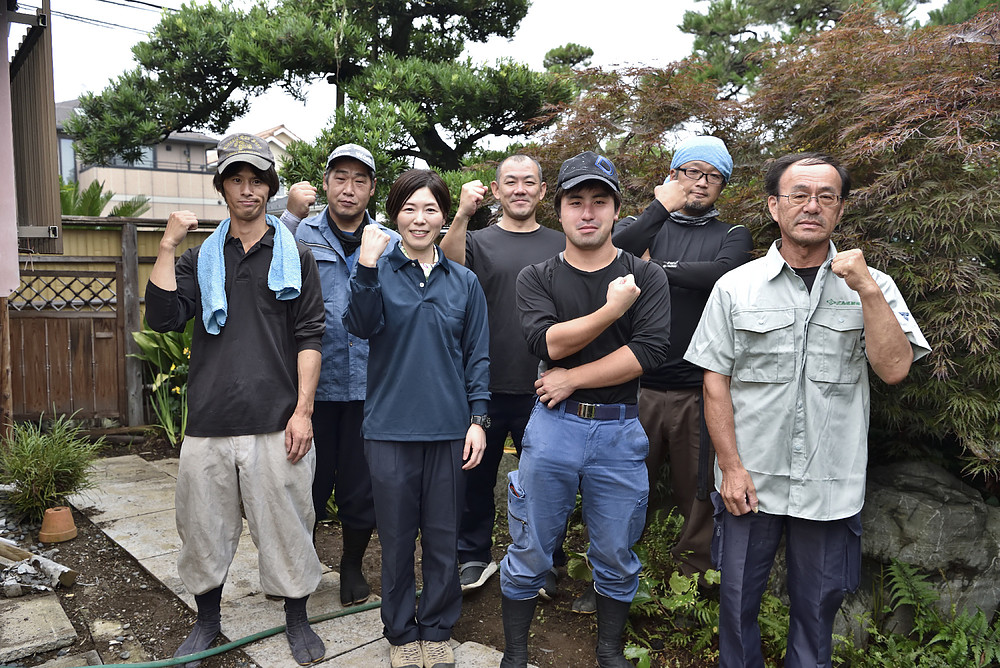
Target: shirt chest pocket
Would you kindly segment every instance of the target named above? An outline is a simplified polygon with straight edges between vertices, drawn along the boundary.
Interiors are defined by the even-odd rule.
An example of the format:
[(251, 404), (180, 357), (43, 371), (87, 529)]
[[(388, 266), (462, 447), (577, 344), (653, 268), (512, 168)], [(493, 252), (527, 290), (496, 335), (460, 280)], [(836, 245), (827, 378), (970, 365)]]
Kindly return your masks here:
[(788, 383), (794, 378), (796, 357), (794, 347), (794, 310), (757, 310), (745, 311), (734, 314), (735, 369), (734, 375), (743, 382)]
[(807, 331), (808, 338), (805, 371), (808, 378), (813, 381), (833, 383), (858, 383), (865, 360), (862, 343), (862, 338), (864, 322), (861, 310), (839, 310), (818, 308), (811, 319)]

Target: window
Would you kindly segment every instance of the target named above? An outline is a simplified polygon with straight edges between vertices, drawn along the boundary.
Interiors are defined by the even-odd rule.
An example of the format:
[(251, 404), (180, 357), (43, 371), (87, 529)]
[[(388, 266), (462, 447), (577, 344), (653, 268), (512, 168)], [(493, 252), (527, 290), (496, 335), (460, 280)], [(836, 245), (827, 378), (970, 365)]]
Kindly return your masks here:
[(77, 172), (75, 160), (75, 153), (72, 140), (66, 137), (59, 137), (59, 172), (63, 183), (77, 182)]

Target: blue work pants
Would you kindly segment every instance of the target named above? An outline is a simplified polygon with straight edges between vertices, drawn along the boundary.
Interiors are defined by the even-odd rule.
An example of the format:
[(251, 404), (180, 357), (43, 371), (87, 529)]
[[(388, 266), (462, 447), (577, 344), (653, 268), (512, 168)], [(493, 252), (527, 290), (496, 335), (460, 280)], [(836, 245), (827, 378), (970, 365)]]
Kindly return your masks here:
[(501, 565), (501, 585), (504, 596), (518, 601), (536, 596), (552, 563), (553, 553), (564, 534), (567, 518), (574, 508), (577, 490), (582, 491), (583, 517), (590, 535), (588, 558), (592, 566), (596, 590), (603, 595), (621, 601), (631, 601), (637, 589), (641, 563), (631, 548), (642, 532), (648, 499), (648, 484), (645, 460), (648, 450), (648, 440), (637, 418), (626, 418), (624, 404), (618, 419), (588, 419), (565, 413), (562, 404), (553, 410), (536, 402), (525, 432), (519, 470), (508, 474), (508, 516), (512, 542)]

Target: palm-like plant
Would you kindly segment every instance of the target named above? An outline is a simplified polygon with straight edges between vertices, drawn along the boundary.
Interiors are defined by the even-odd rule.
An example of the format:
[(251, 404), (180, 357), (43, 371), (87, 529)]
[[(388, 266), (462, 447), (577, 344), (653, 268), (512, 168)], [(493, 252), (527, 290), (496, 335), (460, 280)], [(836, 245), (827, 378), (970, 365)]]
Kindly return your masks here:
[[(104, 190), (104, 182), (93, 181), (86, 188), (81, 189), (78, 182), (73, 181), (66, 183), (60, 178), (60, 193), (61, 211), (63, 215), (85, 216), (100, 217), (106, 205), (115, 197), (113, 192), (109, 190)], [(137, 217), (149, 210), (149, 197), (140, 195), (130, 199), (120, 202), (113, 207), (109, 215), (113, 217)]]

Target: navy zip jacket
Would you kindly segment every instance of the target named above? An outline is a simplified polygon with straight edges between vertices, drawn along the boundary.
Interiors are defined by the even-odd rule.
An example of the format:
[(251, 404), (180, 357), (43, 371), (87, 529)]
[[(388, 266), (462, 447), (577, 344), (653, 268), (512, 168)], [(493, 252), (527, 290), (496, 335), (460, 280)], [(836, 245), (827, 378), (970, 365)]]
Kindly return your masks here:
[(427, 441), (464, 440), (470, 424), (470, 416), (486, 414), (489, 397), (489, 337), (486, 300), (478, 280), (471, 271), (448, 260), (439, 250), (439, 260), (426, 279), (419, 263), (406, 257), (397, 242), (390, 252), (380, 258), (375, 269), (357, 263), (350, 282), (350, 295), (343, 317), (344, 328), (356, 336), (370, 341), (363, 434), (366, 440), (407, 441)]

